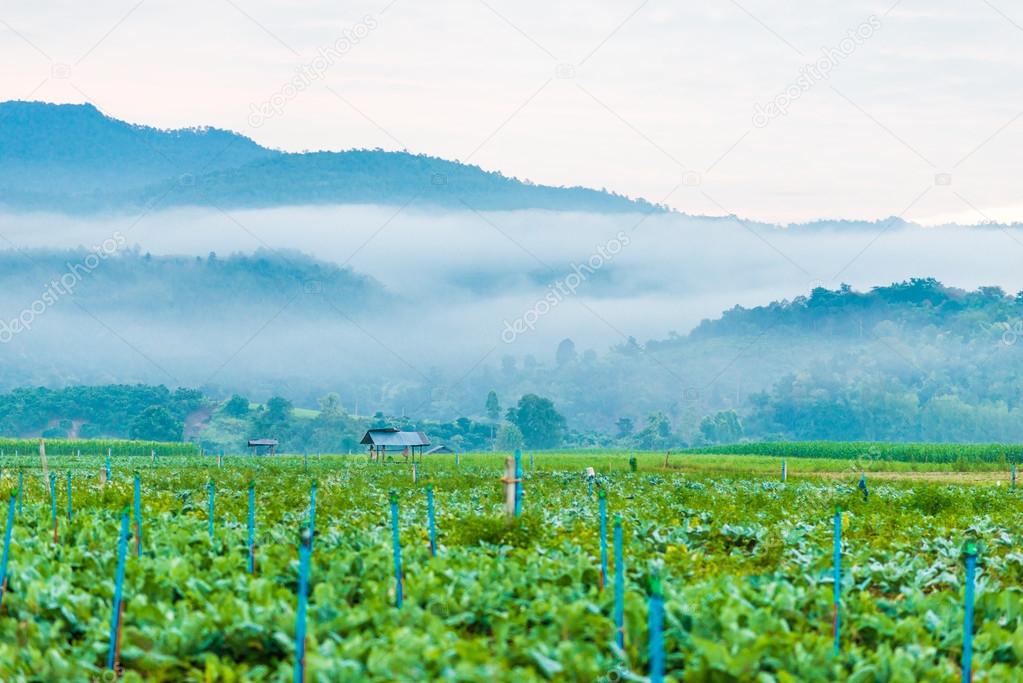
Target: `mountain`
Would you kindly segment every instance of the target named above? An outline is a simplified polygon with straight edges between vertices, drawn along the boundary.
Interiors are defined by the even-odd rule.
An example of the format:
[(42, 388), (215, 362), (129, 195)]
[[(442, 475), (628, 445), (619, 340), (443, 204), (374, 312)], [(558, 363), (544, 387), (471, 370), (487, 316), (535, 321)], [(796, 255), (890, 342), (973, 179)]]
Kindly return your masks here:
[(15, 210), (52, 210), (68, 212), (130, 210), (149, 205), (247, 208), (311, 204), (371, 203), (378, 204), (419, 204), (491, 210), (538, 209), (603, 212), (643, 212), (664, 210), (647, 202), (589, 188), (541, 186), (469, 165), (429, 156), (379, 150), (290, 153), (265, 148), (239, 133), (208, 127), (168, 130), (128, 123), (106, 116), (90, 104), (79, 105), (12, 101), (0, 103), (0, 204)]

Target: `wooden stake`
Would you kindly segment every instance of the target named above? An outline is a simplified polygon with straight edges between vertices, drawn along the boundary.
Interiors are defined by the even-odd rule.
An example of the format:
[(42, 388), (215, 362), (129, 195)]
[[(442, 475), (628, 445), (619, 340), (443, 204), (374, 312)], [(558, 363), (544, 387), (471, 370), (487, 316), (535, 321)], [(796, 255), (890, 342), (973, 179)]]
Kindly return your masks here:
[(515, 459), (510, 457), (506, 459), (506, 467), (504, 476), (501, 480), (505, 486), (505, 510), (507, 519), (511, 519), (515, 516), (516, 498), (516, 486), (517, 480), (515, 476)]
[(39, 453), (40, 459), (43, 475), (44, 481), (49, 479), (48, 467), (45, 449), (45, 443), (43, 439), (40, 439), (39, 444)]

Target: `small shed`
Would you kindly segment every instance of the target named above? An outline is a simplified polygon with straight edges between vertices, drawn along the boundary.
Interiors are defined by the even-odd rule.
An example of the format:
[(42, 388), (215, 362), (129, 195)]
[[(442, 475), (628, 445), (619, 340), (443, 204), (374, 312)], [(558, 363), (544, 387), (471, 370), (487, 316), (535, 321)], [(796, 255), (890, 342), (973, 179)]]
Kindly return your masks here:
[(434, 454), (452, 454), (454, 451), (449, 447), (445, 445), (438, 445), (426, 451), (425, 454), (429, 455)]
[(378, 428), (368, 430), (360, 443), (364, 445), (369, 445), (369, 452), (370, 460), (379, 459), (383, 463), (388, 448), (399, 449), (406, 460), (411, 455), (414, 463), (417, 447), (421, 459), (423, 452), (423, 448), (431, 444), (424, 432), (402, 431), (396, 428)]
[(277, 439), (262, 438), (260, 439), (252, 439), (247, 442), (249, 448), (253, 449), (253, 455), (275, 455), (276, 449), (279, 444)]

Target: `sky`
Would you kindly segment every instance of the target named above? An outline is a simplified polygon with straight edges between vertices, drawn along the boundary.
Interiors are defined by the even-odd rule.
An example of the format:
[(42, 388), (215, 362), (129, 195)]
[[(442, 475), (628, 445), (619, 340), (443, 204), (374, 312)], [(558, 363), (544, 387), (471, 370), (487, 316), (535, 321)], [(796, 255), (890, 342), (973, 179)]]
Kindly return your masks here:
[(465, 161), (539, 183), (601, 187), (663, 203), (690, 214), (733, 215), (784, 224), (824, 218), (873, 219), (897, 216), (927, 224), (1023, 221), (1015, 151), (1023, 141), (1023, 113), (1018, 95), (1023, 54), (1023, 10), (1005, 0), (804, 1), (748, 0), (694, 3), (471, 0), (316, 2), (229, 0), (97, 0), (89, 2), (6, 2), (0, 9), (0, 89), (3, 98), (92, 103), (112, 117), (169, 128), (211, 125), (239, 131), (265, 145), (290, 151), (361, 148), (401, 149)]

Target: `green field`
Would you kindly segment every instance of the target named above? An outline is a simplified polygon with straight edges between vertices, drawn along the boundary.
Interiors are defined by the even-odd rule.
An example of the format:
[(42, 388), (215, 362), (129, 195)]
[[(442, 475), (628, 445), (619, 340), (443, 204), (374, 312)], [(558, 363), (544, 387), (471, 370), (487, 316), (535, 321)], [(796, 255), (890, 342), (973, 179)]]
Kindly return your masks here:
[(1023, 444), (988, 444), (860, 442), (807, 441), (803, 442), (754, 442), (687, 449), (685, 453), (775, 456), (783, 456), (791, 458), (822, 458), (859, 461), (866, 463), (878, 461), (972, 465), (978, 463), (1006, 464), (1023, 460)]
[[(101, 680), (108, 655), (121, 511), (132, 504), (132, 471), (140, 472), (142, 520), (141, 557), (134, 557), (134, 538), (128, 540), (120, 657), (125, 680), (208, 681), (287, 681), (294, 677), (300, 530), (309, 524), (310, 485), (317, 480), (316, 534), (311, 556), (305, 681), (606, 681), (643, 680), (649, 668), (647, 611), (651, 577), (661, 577), (665, 602), (664, 641), (669, 681), (958, 681), (963, 627), (961, 545), (970, 538), (979, 544), (974, 667), (976, 681), (1023, 681), (1023, 494), (1004, 486), (882, 479), (883, 472), (941, 473), (943, 464), (876, 463), (865, 502), (847, 461), (823, 458), (789, 461), (789, 482), (779, 482), (779, 457), (672, 454), (641, 453), (634, 474), (624, 451), (524, 454), (522, 515), (510, 524), (504, 520), (501, 475), (506, 453), (428, 457), (414, 485), (410, 465), (369, 463), (363, 456), (248, 458), (176, 457), (113, 457), (111, 482), (99, 483), (105, 457), (50, 456), (56, 500), (38, 468), (38, 458), (1, 457), (0, 492), (16, 491), (19, 467), (24, 481), (20, 512), (15, 512), (8, 578), (0, 612), (0, 680)], [(599, 489), (606, 491), (610, 546), (614, 515), (623, 517), (624, 649), (615, 647), (613, 547), (606, 589), (600, 586)], [(834, 655), (832, 635), (832, 516), (836, 505), (844, 509), (840, 651)], [(388, 493), (398, 494), (404, 604), (397, 609)], [(247, 573), (247, 486), (252, 480), (256, 491), (254, 575)], [(425, 484), (435, 491), (438, 554), (430, 556)], [(72, 517), (68, 521), (66, 473), (72, 476)], [(211, 538), (208, 482), (216, 485)], [(592, 494), (583, 471), (588, 465), (597, 471)]]
[[(139, 441), (120, 439), (57, 439), (49, 438), (44, 440), (46, 453), (50, 455), (104, 455), (108, 453), (118, 456), (150, 456), (154, 451), (158, 456), (181, 455), (198, 455), (198, 449), (195, 445), (186, 443)], [(14, 455), (31, 456), (39, 454), (40, 439), (22, 438), (0, 438), (0, 458)]]

